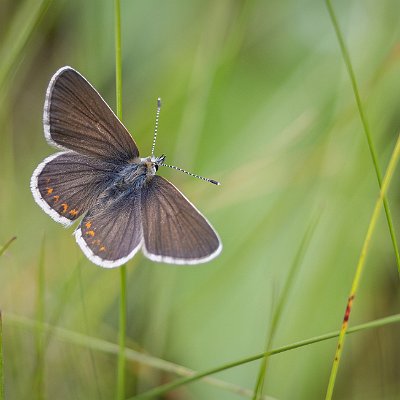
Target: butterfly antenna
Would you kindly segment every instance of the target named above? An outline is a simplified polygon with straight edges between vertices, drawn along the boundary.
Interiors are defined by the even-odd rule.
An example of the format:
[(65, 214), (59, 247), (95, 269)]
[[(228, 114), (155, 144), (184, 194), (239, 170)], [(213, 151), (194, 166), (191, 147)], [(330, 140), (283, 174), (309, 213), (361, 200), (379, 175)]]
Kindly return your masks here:
[(153, 139), (151, 155), (154, 156), (154, 152), (156, 141), (158, 129), (159, 117), (161, 106), (161, 98), (158, 98), (157, 101), (157, 107), (155, 123), (154, 135)]
[(193, 173), (187, 171), (181, 168), (175, 166), (169, 165), (162, 163), (161, 166), (163, 166), (174, 169), (189, 175), (191, 176), (205, 181), (216, 185), (220, 185), (220, 182), (219, 182), (215, 180), (203, 177)]

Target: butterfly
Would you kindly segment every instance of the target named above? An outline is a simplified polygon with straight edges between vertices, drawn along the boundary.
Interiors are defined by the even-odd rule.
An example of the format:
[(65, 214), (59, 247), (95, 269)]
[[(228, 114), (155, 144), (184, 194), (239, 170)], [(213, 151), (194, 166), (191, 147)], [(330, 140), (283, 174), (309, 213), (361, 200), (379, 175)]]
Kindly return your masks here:
[[(164, 164), (165, 156), (154, 157), (154, 150), (160, 107), (158, 102), (155, 134), (151, 156), (140, 158), (138, 147), (128, 131), (93, 86), (79, 73), (68, 65), (58, 70), (51, 79), (46, 94), (43, 119), (45, 138), (50, 145), (63, 150), (48, 157), (34, 170), (30, 184), (34, 199), (42, 209), (56, 221), (67, 226), (80, 219), (79, 225), (74, 233), (77, 243), (90, 261), (102, 267), (111, 268), (123, 265), (141, 249), (144, 255), (153, 261), (177, 264), (196, 264), (206, 262), (216, 257), (223, 250), (219, 236), (207, 220), (185, 196), (169, 181), (156, 174), (161, 165), (187, 172), (179, 168)], [(213, 180), (190, 174), (213, 183), (220, 184)]]

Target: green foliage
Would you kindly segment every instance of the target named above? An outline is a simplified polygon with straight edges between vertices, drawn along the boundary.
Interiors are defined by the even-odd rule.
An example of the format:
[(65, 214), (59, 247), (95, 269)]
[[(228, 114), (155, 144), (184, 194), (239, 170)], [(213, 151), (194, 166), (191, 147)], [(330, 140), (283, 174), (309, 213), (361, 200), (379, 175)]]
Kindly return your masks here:
[[(262, 359), (266, 341), (274, 331), (272, 349), (288, 348), (268, 359), (263, 394), (281, 399), (313, 399), (325, 396), (336, 341), (308, 341), (339, 328), (362, 245), (379, 191), (375, 171), (350, 82), (325, 3), (313, 1), (167, 1), (121, 1), (123, 121), (136, 140), (143, 156), (150, 154), (157, 96), (163, 100), (156, 152), (167, 154), (167, 162), (223, 182), (219, 188), (167, 169), (158, 171), (179, 187), (216, 226), (225, 247), (220, 257), (197, 268), (154, 264), (139, 254), (126, 265), (126, 399), (191, 373), (189, 369), (202, 372), (219, 371), (213, 384), (204, 380), (176, 387), (176, 398), (232, 400), (250, 396), (260, 371), (260, 362), (238, 363), (255, 355)], [(4, 353), (5, 398), (40, 398), (40, 393), (32, 393), (32, 379), (41, 379), (45, 398), (108, 399), (116, 397), (116, 380), (119, 324), (120, 270), (104, 270), (91, 264), (79, 251), (70, 230), (65, 230), (37, 208), (29, 189), (29, 177), (38, 163), (53, 151), (44, 140), (41, 118), (45, 91), (51, 75), (62, 65), (71, 65), (86, 76), (115, 110), (114, 2), (102, 0), (40, 2), (3, 0), (0, 5), (0, 104), (0, 245), (17, 235), (18, 240), (0, 248), (0, 309), (4, 310), (2, 338)], [(356, 0), (350, 4), (339, 1), (333, 4), (353, 66), (382, 177), (399, 133), (400, 76), (398, 0)], [(352, 334), (346, 340), (334, 394), (335, 399), (398, 398), (399, 325), (384, 319), (384, 324)], [(382, 213), (371, 242), (349, 329), (358, 324), (399, 313), (399, 295), (396, 259), (386, 221)], [(302, 254), (302, 262), (287, 291), (287, 280), (310, 220), (321, 211), (318, 223)], [(391, 207), (394, 232), (399, 236), (398, 171), (386, 196)], [(296, 348), (290, 345), (305, 340), (307, 345)], [(279, 324), (272, 328), (279, 307)], [(37, 372), (38, 353), (43, 369)], [(233, 359), (236, 367), (224, 370)], [(41, 257), (42, 237), (47, 240)]]

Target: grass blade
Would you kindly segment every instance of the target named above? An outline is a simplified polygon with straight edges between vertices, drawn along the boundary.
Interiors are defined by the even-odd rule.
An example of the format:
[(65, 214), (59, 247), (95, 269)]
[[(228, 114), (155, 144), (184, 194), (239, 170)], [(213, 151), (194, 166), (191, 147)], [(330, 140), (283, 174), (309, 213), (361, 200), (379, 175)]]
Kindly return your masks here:
[(7, 36), (0, 51), (0, 58), (1, 62), (0, 71), (0, 93), (2, 90), (3, 86), (8, 79), (10, 74), (16, 66), (22, 55), (34, 31), (51, 3), (51, 0), (42, 0), (38, 2), (36, 1), (26, 0), (24, 4), (20, 7), (17, 15), (13, 20), (13, 24), (10, 28)]
[(382, 200), (386, 194), (400, 156), (400, 134), (391, 157), (382, 185), (369, 225), (358, 262), (356, 270), (348, 299), (340, 333), (327, 389), (326, 400), (330, 400), (332, 397), (338, 369), (343, 349), (345, 337), (348, 327), (349, 320), (353, 304), (364, 268), (371, 240), (382, 206)]
[[(168, 372), (187, 377), (173, 382), (174, 386), (172, 389), (165, 390), (161, 393), (164, 393), (175, 388), (200, 379), (207, 383), (214, 384), (214, 381), (210, 375), (263, 358), (263, 357), (277, 354), (323, 341), (325, 341), (339, 336), (340, 332), (339, 330), (300, 341), (271, 350), (266, 353), (264, 352), (232, 362), (223, 365), (203, 372), (196, 372), (188, 368), (127, 348), (126, 351), (126, 358), (132, 361), (139, 363)], [(45, 323), (41, 324), (34, 320), (8, 312), (5, 314), (7, 323), (34, 330), (41, 329), (52, 332), (55, 337), (66, 342), (104, 353), (118, 355), (119, 351), (119, 347), (117, 344), (62, 328), (53, 326)], [(391, 316), (375, 320), (349, 328), (347, 334), (381, 327), (396, 323), (400, 323), (400, 314), (396, 314)], [(165, 388), (165, 385), (156, 388), (158, 389)], [(138, 396), (144, 396), (144, 393)]]
[[(127, 301), (126, 296), (126, 266), (124, 265), (120, 267), (120, 296), (119, 319), (119, 348), (117, 374), (117, 400), (124, 400), (125, 396), (125, 357), (126, 329), (126, 305)], [(121, 21), (120, 0), (114, 0), (114, 7), (115, 29), (115, 52), (116, 74), (116, 114), (121, 121), (122, 119), (122, 65), (121, 42)]]
[(2, 313), (0, 309), (0, 400), (4, 400), (4, 381), (3, 362), (3, 341), (2, 322)]
[[(44, 330), (40, 329), (36, 333), (36, 358), (34, 372), (35, 370), (35, 390), (37, 400), (42, 400), (45, 398), (44, 393), (44, 380), (45, 358)], [(45, 321), (45, 239), (43, 236), (38, 266), (37, 277), (37, 287), (36, 312), (36, 318), (39, 323), (43, 324)]]
[[(271, 330), (266, 342), (265, 352), (267, 353), (271, 346), (277, 330), (285, 303), (296, 276), (297, 276), (298, 270), (303, 260), (318, 222), (319, 218), (319, 214), (318, 217), (312, 220), (306, 230), (294, 259), (286, 280), (272, 319), (271, 326)], [(260, 367), (255, 389), (253, 400), (258, 400), (262, 394), (267, 366), (268, 360), (268, 356), (264, 356), (262, 360)]]
[[(337, 337), (340, 335), (341, 331), (337, 331), (325, 334), (297, 342), (271, 350), (267, 352), (248, 357), (240, 360), (225, 364), (221, 366), (202, 372), (197, 373), (190, 377), (179, 379), (175, 381), (150, 390), (137, 396), (133, 397), (127, 400), (137, 400), (150, 398), (164, 394), (179, 387), (199, 380), (213, 374), (258, 360), (267, 356), (267, 357), (284, 352), (316, 343)], [(348, 329), (346, 334), (348, 334), (367, 329), (375, 328), (387, 325), (392, 323), (396, 323), (400, 322), (400, 314), (396, 314), (396, 315), (380, 319), (363, 324), (358, 325)]]
[[(44, 329), (47, 333), (60, 340), (83, 347), (90, 350), (101, 352), (118, 356), (119, 352), (119, 345), (117, 344), (62, 328), (49, 324), (40, 324), (36, 321), (31, 319), (13, 314), (7, 313), (7, 321), (12, 324), (35, 330), (38, 329)], [(127, 359), (156, 369), (181, 376), (192, 376), (197, 372), (181, 365), (179, 365), (126, 347), (125, 354)], [(213, 377), (207, 377), (202, 380), (213, 386), (242, 396), (251, 398), (254, 393), (250, 390), (221, 380)]]
[[(87, 309), (84, 294), (83, 284), (83, 280), (81, 272), (81, 267), (80, 262), (77, 267), (79, 283), (79, 291), (82, 308), (83, 317), (86, 333), (89, 334), (89, 321)], [(89, 349), (90, 362), (91, 364), (95, 381), (96, 393), (97, 399), (100, 400), (102, 399), (102, 396), (100, 388), (99, 381), (98, 373), (94, 357), (93, 350)]]
[[(328, 10), (339, 44), (342, 54), (350, 79), (355, 98), (365, 134), (367, 141), (373, 164), (380, 189), (382, 189), (382, 177), (375, 148), (367, 119), (362, 103), (358, 88), (358, 86), (350, 58), (349, 53), (347, 49), (336, 17), (330, 0), (326, 0)], [(396, 259), (398, 272), (400, 278), (400, 256), (396, 236), (393, 225), (390, 208), (385, 193), (382, 198), (388, 226)]]
[(126, 265), (120, 267), (120, 296), (119, 319), (119, 347), (118, 358), (117, 381), (117, 400), (125, 400), (125, 369), (126, 357), (125, 353), (126, 333), (126, 305), (127, 301), (126, 294)]
[(15, 239), (16, 241), (16, 237), (12, 237), (9, 241), (4, 244), (0, 249), (0, 256), (2, 256), (7, 249), (12, 243)]

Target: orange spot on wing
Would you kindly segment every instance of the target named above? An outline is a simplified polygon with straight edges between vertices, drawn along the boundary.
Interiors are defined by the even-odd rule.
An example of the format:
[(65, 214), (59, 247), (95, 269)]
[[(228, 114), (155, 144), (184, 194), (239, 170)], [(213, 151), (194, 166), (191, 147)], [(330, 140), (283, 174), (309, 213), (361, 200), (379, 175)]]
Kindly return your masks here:
[(91, 231), (87, 231), (86, 234), (91, 236), (94, 237), (95, 233), (93, 230), (89, 230)]
[(61, 207), (63, 207), (62, 213), (65, 213), (66, 212), (68, 208), (68, 204), (67, 203), (63, 203), (62, 202)]
[(100, 251), (105, 251), (106, 247), (105, 249), (105, 246), (101, 246), (99, 250)]
[(78, 213), (79, 212), (75, 209), (73, 209), (69, 211), (69, 214), (73, 215), (71, 216), (76, 216)]
[(52, 193), (54, 189), (50, 187), (45, 189), (47, 189), (47, 195), (53, 194)]
[(89, 220), (85, 225), (88, 230), (91, 226), (92, 224)]
[(53, 195), (54, 202), (58, 202), (59, 201), (59, 197), (61, 196), (56, 195), (54, 197)]

